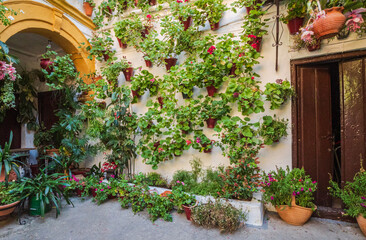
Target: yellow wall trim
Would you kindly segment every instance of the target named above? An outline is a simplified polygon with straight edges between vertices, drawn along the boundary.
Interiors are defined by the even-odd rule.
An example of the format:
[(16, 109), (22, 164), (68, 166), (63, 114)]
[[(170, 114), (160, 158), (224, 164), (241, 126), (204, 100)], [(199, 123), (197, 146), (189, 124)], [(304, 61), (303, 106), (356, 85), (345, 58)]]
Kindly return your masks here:
[(66, 0), (45, 0), (48, 2), (65, 13), (69, 15), (76, 20), (87, 27), (93, 30), (95, 29), (95, 26), (93, 22), (90, 18), (73, 6), (69, 4)]

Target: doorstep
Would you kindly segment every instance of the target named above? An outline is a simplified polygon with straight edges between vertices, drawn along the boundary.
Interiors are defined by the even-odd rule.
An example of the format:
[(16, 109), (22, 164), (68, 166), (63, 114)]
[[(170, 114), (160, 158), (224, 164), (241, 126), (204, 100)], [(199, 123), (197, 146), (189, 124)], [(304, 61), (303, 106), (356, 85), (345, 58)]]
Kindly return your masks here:
[[(241, 209), (242, 211), (247, 213), (247, 219), (244, 223), (251, 226), (261, 226), (263, 225), (264, 213), (264, 207), (262, 201), (262, 193), (258, 192), (253, 194), (253, 197), (251, 201), (244, 201), (229, 199), (228, 202), (233, 206), (238, 209)], [(205, 196), (195, 195), (196, 199), (201, 203), (206, 203), (210, 200), (214, 202), (215, 198), (211, 196)], [(155, 191), (159, 194), (160, 194), (166, 191), (171, 191), (171, 189), (156, 187), (149, 186), (151, 192)]]

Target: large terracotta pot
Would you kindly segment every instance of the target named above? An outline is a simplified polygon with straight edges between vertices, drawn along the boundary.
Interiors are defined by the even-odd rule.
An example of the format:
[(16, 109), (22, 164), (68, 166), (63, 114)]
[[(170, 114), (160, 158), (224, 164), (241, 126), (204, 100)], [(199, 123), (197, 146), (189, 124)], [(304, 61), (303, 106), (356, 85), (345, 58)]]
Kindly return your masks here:
[(357, 221), (360, 228), (363, 234), (366, 236), (366, 220), (361, 214), (357, 217)]
[[(8, 218), (11, 213), (15, 210), (16, 206), (20, 201), (16, 201), (16, 202), (6, 205), (1, 205), (0, 208), (0, 220), (4, 220)], [(4, 210), (5, 209), (7, 210)]]
[(131, 67), (129, 68), (125, 68), (127, 69), (122, 70), (124, 74), (125, 78), (126, 81), (130, 82), (131, 80), (131, 78), (133, 74), (133, 68)]
[(315, 34), (316, 37), (321, 40), (321, 39), (325, 39), (333, 37), (337, 35), (344, 25), (346, 21), (346, 18), (342, 13), (344, 9), (343, 7), (332, 7), (334, 8), (326, 9), (324, 10), (326, 14), (325, 17), (321, 17), (313, 22), (313, 30)]
[(284, 205), (276, 206), (276, 209), (281, 219), (285, 221), (286, 223), (297, 226), (301, 226), (307, 222), (310, 218), (313, 212), (312, 208), (307, 208), (299, 206), (296, 205), (295, 198), (293, 195), (292, 198), (291, 206)]
[[(10, 182), (16, 180), (17, 180), (17, 176), (14, 170), (11, 170), (9, 173), (8, 178), (8, 182)], [(5, 180), (5, 169), (4, 164), (1, 171), (0, 182), (4, 182)]]
[(84, 11), (87, 16), (91, 17), (93, 12), (93, 8), (95, 8), (89, 4), (91, 3), (85, 2), (83, 4)]
[(289, 20), (288, 24), (287, 24), (289, 31), (291, 35), (294, 35), (299, 32), (300, 29), (303, 24), (304, 20), (304, 18), (302, 18), (296, 17), (296, 18)]

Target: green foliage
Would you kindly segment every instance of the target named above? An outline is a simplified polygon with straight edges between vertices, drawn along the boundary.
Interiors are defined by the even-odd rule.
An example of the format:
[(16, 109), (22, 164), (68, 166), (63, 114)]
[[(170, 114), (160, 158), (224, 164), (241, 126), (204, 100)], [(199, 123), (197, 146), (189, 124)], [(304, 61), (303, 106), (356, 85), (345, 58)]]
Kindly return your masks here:
[(267, 174), (263, 174), (263, 188), (264, 192), (263, 197), (264, 201), (269, 202), (275, 206), (286, 205), (291, 206), (291, 196), (295, 196), (296, 204), (303, 207), (312, 208), (316, 207), (313, 203), (314, 199), (313, 195), (317, 188), (317, 183), (311, 179), (309, 175), (306, 175), (304, 168), (295, 168), (291, 170), (287, 166), (287, 169), (277, 168), (276, 171), (271, 171)]
[(287, 136), (287, 134), (288, 120), (282, 119), (277, 119), (279, 120), (274, 119), (277, 116), (275, 114), (274, 118), (270, 116), (264, 116), (263, 118), (263, 122), (259, 130), (259, 134), (264, 140), (264, 144), (268, 145), (272, 145), (274, 142), (278, 142), (282, 137)]
[(17, 187), (16, 183), (14, 183), (12, 182), (7, 185), (5, 182), (0, 182), (0, 206), (7, 205), (15, 202), (19, 200), (20, 198), (20, 193), (16, 191), (16, 187)]
[(199, 14), (199, 19), (196, 19), (196, 20), (198, 24), (199, 25), (205, 26), (205, 21), (207, 20), (211, 23), (215, 23), (219, 22), (222, 17), (223, 13), (229, 8), (223, 3), (223, 0), (199, 0), (194, 2), (194, 5), (198, 8)]
[(222, 232), (227, 232), (231, 233), (235, 231), (243, 224), (240, 223), (246, 221), (246, 214), (240, 210), (233, 207), (230, 203), (226, 203), (216, 199), (214, 203), (210, 200), (207, 204), (202, 204), (192, 209), (192, 214), (191, 218), (193, 223), (207, 228), (218, 228)]
[(266, 100), (271, 102), (270, 110), (274, 110), (280, 108), (280, 106), (286, 102), (289, 98), (293, 96), (295, 92), (291, 86), (290, 82), (286, 80), (287, 81), (284, 81), (280, 79), (276, 80), (276, 83), (267, 83), (265, 87), (267, 89), (263, 92), (266, 96)]
[(167, 180), (165, 179), (159, 174), (155, 172), (151, 172), (146, 175), (146, 180), (148, 185), (151, 186), (163, 187), (167, 187)]
[[(109, 56), (109, 58), (107, 62), (109, 61), (113, 61), (114, 59), (114, 51), (111, 50), (112, 47), (114, 42), (111, 37), (111, 33), (109, 31), (105, 31), (101, 33), (95, 33), (89, 40), (90, 45), (87, 45), (85, 49), (89, 52), (89, 54), (88, 59), (92, 60), (94, 56), (98, 61), (102, 61), (104, 60), (104, 56)], [(82, 46), (86, 45), (82, 42)]]
[(63, 190), (60, 190), (60, 186), (64, 188), (70, 186), (65, 180), (66, 177), (63, 177), (62, 174), (57, 173), (51, 174), (46, 174), (41, 169), (40, 174), (36, 175), (33, 179), (27, 178), (22, 178), (21, 181), (15, 190), (21, 193), (21, 199), (34, 196), (40, 200), (41, 212), (41, 216), (44, 217), (45, 210), (45, 206), (51, 203), (55, 205), (56, 211), (56, 218), (60, 213), (60, 209), (62, 208), (61, 199), (62, 196), (65, 200), (68, 205), (72, 204), (73, 205), (66, 194), (64, 194)]
[[(11, 9), (7, 6), (3, 5), (4, 1), (5, 0), (0, 0), (0, 21), (1, 25), (5, 26), (6, 27), (10, 25), (14, 19), (13, 15), (14, 16), (17, 16), (19, 12), (12, 9)], [(21, 9), (20, 12), (23, 12)]]
[(230, 113), (231, 109), (227, 104), (229, 103), (224, 99), (225, 100), (213, 100), (213, 98), (208, 96), (206, 96), (202, 103), (201, 117), (203, 120), (207, 120), (209, 118), (220, 120), (221, 118), (226, 116)]
[(150, 93), (150, 96), (156, 96), (158, 93), (160, 79), (154, 76), (153, 74), (146, 70), (142, 70), (140, 74), (136, 74), (136, 75), (132, 77), (132, 84), (131, 89), (138, 92), (138, 93), (141, 97), (148, 89)]
[(178, 180), (172, 189), (172, 194), (169, 195), (169, 199), (170, 197), (173, 201), (175, 207), (176, 205), (178, 209), (178, 212), (182, 212), (183, 210), (183, 205), (187, 206), (191, 206), (195, 204), (196, 202), (196, 200), (194, 196), (189, 194), (185, 192), (185, 183), (183, 182)]
[(304, 18), (307, 12), (307, 0), (286, 0), (285, 3), (287, 7), (287, 12), (285, 16), (281, 18), (281, 22), (282, 21), (286, 24), (291, 20), (297, 18)]
[(8, 109), (16, 107), (15, 106), (15, 102), (14, 87), (14, 83), (13, 81), (5, 80), (0, 80), (0, 96), (1, 94), (0, 103), (0, 122), (2, 122), (4, 120), (6, 112)]
[(162, 218), (166, 221), (172, 222), (172, 216), (170, 213), (173, 208), (173, 203), (169, 198), (160, 196), (156, 193), (153, 193), (149, 198), (147, 202), (147, 210), (150, 216), (150, 218), (153, 222), (157, 220), (158, 218)]
[(352, 182), (346, 182), (346, 183), (342, 190), (337, 183), (331, 180), (329, 181), (330, 187), (328, 187), (331, 196), (336, 197), (341, 199), (345, 205), (346, 209), (345, 208), (346, 214), (352, 217), (357, 217), (361, 214), (366, 219), (366, 172), (361, 166), (361, 169), (354, 177)]
[(141, 33), (144, 29), (144, 27), (138, 15), (134, 14), (130, 18), (126, 18), (122, 20), (115, 23), (114, 28), (115, 36), (120, 39), (122, 43), (134, 46), (136, 46), (141, 39)]
[(119, 74), (123, 73), (121, 72), (127, 68), (131, 67), (131, 65), (132, 63), (127, 61), (125, 58), (123, 58), (119, 61), (113, 62), (103, 67), (102, 68), (102, 76), (104, 76), (111, 85), (112, 83), (117, 86)]

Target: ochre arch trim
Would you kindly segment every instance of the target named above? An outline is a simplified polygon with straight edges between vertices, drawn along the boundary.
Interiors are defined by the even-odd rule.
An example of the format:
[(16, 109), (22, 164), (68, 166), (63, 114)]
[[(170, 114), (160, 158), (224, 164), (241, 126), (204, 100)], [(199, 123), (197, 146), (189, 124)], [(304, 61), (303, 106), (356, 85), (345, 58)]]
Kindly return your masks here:
[(88, 74), (95, 71), (95, 63), (87, 58), (88, 55), (83, 48), (79, 48), (80, 44), (85, 43), (87, 47), (89, 45), (88, 41), (82, 32), (66, 17), (62, 11), (40, 3), (27, 0), (10, 0), (4, 2), (4, 5), (15, 10), (22, 10), (25, 12), (15, 16), (15, 19), (10, 26), (6, 27), (4, 26), (0, 26), (0, 40), (5, 42), (12, 36), (20, 32), (30, 32), (39, 34), (51, 40), (60, 46), (66, 53), (71, 54), (76, 68), (80, 72), (84, 74)]

